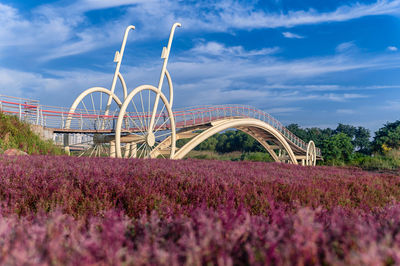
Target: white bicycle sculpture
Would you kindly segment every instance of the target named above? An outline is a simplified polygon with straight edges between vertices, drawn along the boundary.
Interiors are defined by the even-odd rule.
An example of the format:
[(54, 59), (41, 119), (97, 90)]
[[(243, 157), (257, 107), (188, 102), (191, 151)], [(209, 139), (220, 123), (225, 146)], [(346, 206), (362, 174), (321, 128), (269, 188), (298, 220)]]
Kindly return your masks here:
[[(164, 60), (159, 81), (157, 88), (151, 85), (142, 85), (137, 87), (129, 93), (124, 79), (120, 72), (120, 68), (129, 32), (135, 26), (128, 26), (125, 31), (121, 50), (116, 52), (114, 60), (117, 64), (110, 90), (102, 87), (94, 87), (86, 90), (79, 95), (73, 103), (66, 119), (65, 128), (69, 129), (73, 126), (83, 128), (87, 131), (93, 131), (88, 141), (87, 148), (79, 155), (98, 156), (103, 156), (107, 154), (112, 157), (137, 158), (154, 158), (159, 157), (172, 158), (175, 152), (176, 133), (174, 116), (172, 112), (173, 96), (173, 86), (170, 74), (166, 68), (176, 27), (180, 27), (180, 23), (175, 23), (171, 29), (167, 47), (163, 47), (161, 56)], [(121, 101), (115, 93), (117, 79), (120, 80), (123, 90), (123, 100)], [(162, 91), (165, 76), (169, 87), (169, 100)], [(68, 145), (65, 150), (69, 152)], [(111, 133), (115, 128), (115, 134)], [(108, 100), (103, 102), (103, 98)]]

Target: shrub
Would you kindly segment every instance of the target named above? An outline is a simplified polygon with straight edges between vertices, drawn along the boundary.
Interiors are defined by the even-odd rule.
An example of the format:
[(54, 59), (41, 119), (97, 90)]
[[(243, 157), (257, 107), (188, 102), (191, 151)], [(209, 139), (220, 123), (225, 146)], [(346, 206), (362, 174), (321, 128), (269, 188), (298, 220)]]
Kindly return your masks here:
[(15, 148), (23, 151), (29, 154), (53, 154), (58, 155), (63, 154), (62, 149), (54, 145), (52, 141), (45, 141), (40, 139), (40, 137), (33, 133), (28, 123), (22, 122), (15, 116), (6, 115), (0, 112), (0, 151), (3, 152), (10, 148)]

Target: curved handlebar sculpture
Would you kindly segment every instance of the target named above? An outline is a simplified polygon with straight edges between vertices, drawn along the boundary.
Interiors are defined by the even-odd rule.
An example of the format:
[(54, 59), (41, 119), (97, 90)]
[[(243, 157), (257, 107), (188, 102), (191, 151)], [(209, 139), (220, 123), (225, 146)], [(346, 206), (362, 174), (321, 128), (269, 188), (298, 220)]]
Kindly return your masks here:
[[(172, 82), (169, 74), (167, 71), (167, 66), (173, 38), (176, 28), (182, 25), (176, 22), (171, 29), (167, 47), (163, 47), (161, 58), (164, 59), (157, 88), (150, 85), (141, 85), (134, 89), (127, 97), (121, 107), (116, 126), (115, 137), (117, 157), (130, 157), (153, 158), (160, 156), (167, 158), (173, 158), (175, 151), (176, 132), (174, 116), (172, 112), (173, 94)], [(164, 76), (166, 76), (170, 87), (169, 101), (162, 91)], [(168, 144), (166, 144), (165, 139), (169, 139)]]

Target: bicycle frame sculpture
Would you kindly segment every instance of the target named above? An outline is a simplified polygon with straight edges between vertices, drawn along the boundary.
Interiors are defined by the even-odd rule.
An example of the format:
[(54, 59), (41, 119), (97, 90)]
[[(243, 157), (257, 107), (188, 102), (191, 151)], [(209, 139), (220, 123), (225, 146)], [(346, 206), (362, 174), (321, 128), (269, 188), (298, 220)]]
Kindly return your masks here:
[[(126, 28), (120, 51), (116, 51), (114, 60), (117, 64), (110, 89), (99, 87), (93, 87), (82, 92), (71, 105), (65, 125), (65, 129), (70, 129), (72, 125), (80, 124), (80, 128), (90, 129), (94, 132), (88, 141), (93, 143), (79, 155), (102, 156), (106, 154), (112, 157), (140, 157), (145, 158), (161, 156), (171, 158), (175, 151), (175, 141), (176, 137), (174, 116), (172, 112), (173, 96), (173, 87), (171, 78), (167, 69), (167, 65), (173, 37), (176, 27), (180, 27), (180, 23), (175, 23), (172, 27), (167, 47), (163, 47), (162, 54), (164, 61), (161, 72), (158, 88), (150, 85), (143, 85), (136, 88), (128, 94), (127, 85), (120, 71), (123, 56), (129, 32), (136, 28), (131, 25)], [(119, 99), (115, 92), (116, 85), (119, 78), (123, 91), (123, 100)], [(165, 75), (169, 88), (169, 99), (168, 101), (162, 90)], [(147, 92), (147, 99), (143, 100), (143, 92)], [(66, 151), (69, 155), (69, 146), (65, 145)], [(140, 99), (141, 112), (137, 108)], [(164, 123), (158, 124), (163, 116)], [(150, 109), (153, 99), (155, 104)], [(162, 109), (159, 108), (160, 98)], [(117, 122), (115, 127), (115, 120), (118, 116)], [(115, 128), (115, 135), (111, 133)], [(103, 97), (108, 100), (103, 102)]]
[[(159, 156), (166, 158), (173, 158), (175, 151), (176, 132), (175, 121), (172, 110), (173, 98), (173, 88), (171, 78), (167, 70), (167, 66), (173, 38), (176, 27), (180, 27), (182, 25), (176, 22), (171, 29), (167, 47), (163, 47), (161, 56), (164, 60), (157, 88), (151, 85), (142, 85), (137, 87), (129, 93), (121, 107), (118, 117), (115, 134), (116, 152), (117, 157), (135, 157), (150, 158), (155, 158)], [(166, 76), (170, 90), (169, 101), (162, 91), (162, 87), (164, 80), (164, 76)], [(154, 98), (154, 106), (150, 104)], [(143, 100), (143, 93), (147, 99)], [(129, 109), (133, 110), (130, 113)], [(121, 153), (124, 149), (124, 154)]]

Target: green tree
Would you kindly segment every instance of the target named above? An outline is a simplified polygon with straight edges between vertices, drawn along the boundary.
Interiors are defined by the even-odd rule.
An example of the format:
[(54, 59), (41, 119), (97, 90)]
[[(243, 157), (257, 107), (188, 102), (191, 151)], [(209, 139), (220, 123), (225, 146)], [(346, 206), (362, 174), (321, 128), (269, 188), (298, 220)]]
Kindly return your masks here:
[(334, 134), (343, 133), (350, 137), (352, 140), (354, 139), (356, 134), (357, 128), (351, 125), (347, 125), (339, 123), (337, 127), (334, 132)]
[(216, 150), (216, 146), (218, 142), (217, 138), (213, 136), (210, 137), (201, 143), (196, 147), (196, 150), (205, 150), (214, 151)]
[(358, 127), (355, 133), (355, 136), (353, 141), (352, 142), (354, 146), (357, 151), (363, 154), (370, 154), (371, 152), (370, 131), (367, 129), (363, 127)]
[(329, 128), (325, 129), (315, 128), (317, 127), (310, 128), (306, 128), (304, 129), (300, 128), (298, 124), (291, 124), (286, 127), (290, 131), (305, 142), (307, 143), (311, 140), (313, 140), (318, 147), (322, 145), (325, 139), (329, 138), (330, 137), (335, 134), (334, 130), (333, 130)]
[(375, 131), (375, 136), (373, 141), (372, 144), (373, 151), (383, 153), (392, 149), (399, 149), (400, 147), (400, 120), (394, 121), (396, 122), (386, 124), (376, 132)]
[(220, 134), (217, 136), (217, 140), (216, 151), (220, 153), (227, 152), (227, 150), (230, 150), (230, 147), (228, 141), (229, 137), (225, 134)]
[(190, 141), (190, 139), (180, 139), (176, 141), (176, 147), (179, 148), (183, 147), (184, 145)]
[(370, 151), (370, 134), (369, 130), (361, 126), (357, 127), (350, 125), (346, 125), (339, 123), (336, 129), (335, 130), (335, 134), (339, 133), (343, 133), (350, 137), (352, 141), (352, 143), (356, 151), (357, 151), (364, 154), (368, 154)]
[(289, 124), (286, 128), (291, 132), (301, 139), (307, 142), (308, 138), (308, 133), (307, 129), (304, 129), (300, 128), (298, 124)]
[(314, 127), (315, 128), (308, 128), (307, 131), (307, 138), (304, 140), (307, 142), (311, 140), (313, 140), (316, 146), (318, 147), (322, 147), (326, 139), (327, 139), (334, 135), (334, 130), (330, 129), (331, 128), (322, 129)]
[(325, 161), (329, 164), (340, 165), (349, 162), (352, 158), (354, 147), (349, 136), (344, 133), (338, 133), (326, 139), (321, 147), (322, 151)]

